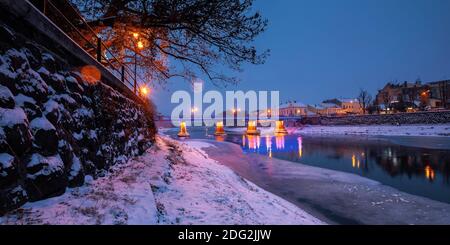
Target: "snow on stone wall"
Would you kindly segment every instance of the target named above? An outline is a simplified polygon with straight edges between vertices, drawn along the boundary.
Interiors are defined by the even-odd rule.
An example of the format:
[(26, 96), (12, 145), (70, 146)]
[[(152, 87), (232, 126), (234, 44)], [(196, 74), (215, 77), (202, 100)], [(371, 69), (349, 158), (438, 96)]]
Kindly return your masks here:
[(318, 125), (395, 125), (399, 124), (403, 125), (418, 124), (443, 124), (450, 123), (450, 111), (441, 111), (439, 112), (427, 112), (405, 113), (390, 114), (374, 115), (356, 115), (342, 116), (338, 117), (334, 116), (309, 117), (301, 119), (300, 122), (303, 124)]
[(37, 44), (14, 31), (14, 29), (0, 22), (0, 215), (29, 201), (34, 201), (61, 194), (69, 187), (81, 186), (84, 182), (85, 176), (89, 175), (95, 178), (104, 174), (112, 165), (124, 163), (131, 157), (143, 153), (153, 142), (155, 131), (152, 116), (149, 111), (101, 82), (91, 82), (78, 72), (67, 68), (67, 64), (52, 55), (50, 51)]

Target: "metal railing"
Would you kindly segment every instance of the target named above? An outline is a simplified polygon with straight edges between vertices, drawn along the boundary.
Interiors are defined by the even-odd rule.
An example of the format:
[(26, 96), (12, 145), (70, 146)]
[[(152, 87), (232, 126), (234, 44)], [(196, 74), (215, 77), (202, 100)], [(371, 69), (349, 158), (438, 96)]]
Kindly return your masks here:
[[(38, 7), (44, 15), (62, 30), (74, 41), (89, 54), (101, 64), (105, 67), (117, 78), (133, 90), (135, 94), (138, 94), (139, 83), (136, 78), (138, 78), (143, 81), (132, 69), (118, 59), (102, 40), (98, 33), (90, 26), (76, 8), (67, 0), (57, 0), (58, 4), (51, 0), (40, 0), (42, 5)], [(63, 13), (58, 7), (61, 3), (65, 6), (71, 9), (72, 18)], [(76, 26), (83, 26), (82, 29)], [(89, 38), (84, 32), (87, 32)], [(81, 22), (82, 23), (75, 23), (73, 22)]]

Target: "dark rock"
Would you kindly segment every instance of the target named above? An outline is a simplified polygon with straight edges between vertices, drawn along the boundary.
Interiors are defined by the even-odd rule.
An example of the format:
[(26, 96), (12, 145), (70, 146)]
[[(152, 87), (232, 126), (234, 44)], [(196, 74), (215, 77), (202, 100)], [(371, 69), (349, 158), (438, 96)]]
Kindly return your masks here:
[(64, 164), (61, 159), (59, 155), (45, 157), (35, 152), (29, 159), (26, 166), (27, 176), (26, 174), (25, 184), (27, 192), (31, 201), (36, 201), (45, 198), (59, 195), (64, 193), (65, 189), (68, 184), (64, 169)]
[[(32, 69), (37, 70), (40, 66), (41, 62), (40, 59), (37, 58), (34, 55), (28, 48), (22, 48), (21, 50), (25, 55), (28, 61), (29, 65)], [(40, 58), (40, 53), (37, 54), (39, 55), (38, 57)]]
[(5, 132), (4, 132), (3, 128), (0, 127), (0, 152), (5, 153), (13, 154), (13, 152), (7, 141)]
[(7, 51), (5, 55), (10, 60), (10, 64), (14, 71), (22, 70), (26, 70), (30, 68), (30, 66), (27, 58), (25, 54), (22, 52), (15, 49), (11, 49)]
[(9, 145), (17, 155), (21, 155), (27, 152), (31, 147), (32, 140), (32, 136), (29, 128), (29, 124), (26, 116), (24, 112), (21, 108), (17, 107), (13, 109), (6, 109), (0, 108), (0, 127), (3, 127), (4, 132), (6, 136), (6, 139)]
[(8, 211), (9, 211), (19, 207), (26, 203), (28, 201), (28, 197), (26, 191), (18, 184), (15, 186), (4, 189), (0, 189), (0, 216)]
[(138, 141), (138, 147), (139, 155), (143, 154), (150, 146), (151, 141), (144, 138)]
[(77, 92), (73, 92), (72, 94), (71, 92), (71, 97), (79, 104), (77, 105), (81, 105), (83, 102), (82, 96), (78, 93)]
[(84, 173), (83, 166), (81, 163), (80, 159), (75, 155), (73, 155), (72, 164), (72, 165), (69, 170), (68, 180), (69, 182), (69, 187), (75, 187), (82, 186), (84, 183), (84, 179), (85, 175)]
[(26, 96), (22, 94), (17, 94), (19, 95), (15, 96), (16, 105), (21, 107), (25, 112), (27, 116), (29, 121), (30, 121), (37, 117), (41, 117), (42, 116), (42, 112), (40, 108), (41, 108), (34, 99), (28, 96)]
[(53, 124), (48, 121), (46, 117), (40, 117), (35, 119), (30, 122), (30, 126), (34, 134), (34, 143), (40, 150), (40, 152), (47, 156), (52, 155), (56, 153), (58, 148), (58, 137), (56, 129)]
[(52, 99), (63, 105), (66, 109), (73, 111), (74, 110), (79, 106), (75, 100), (69, 95), (64, 93), (65, 94), (60, 94), (52, 96)]
[(41, 102), (45, 101), (48, 95), (48, 86), (43, 80), (38, 73), (30, 69), (29, 69), (25, 72), (20, 74), (19, 80), (16, 84), (16, 87), (18, 92), (33, 98), (37, 101)]
[(16, 72), (14, 72), (8, 62), (4, 60), (2, 56), (0, 56), (0, 67), (1, 65), (3, 69), (0, 69), (0, 84), (4, 86), (8, 87), (13, 94), (16, 94), (15, 80), (16, 80), (18, 76)]
[(51, 54), (47, 53), (42, 53), (41, 59), (42, 61), (42, 65), (51, 73), (55, 73), (57, 70), (57, 63), (55, 59)]
[(72, 165), (73, 153), (71, 145), (65, 140), (59, 140), (58, 145), (58, 153), (64, 163), (64, 166), (67, 168), (71, 166)]
[(7, 153), (0, 153), (0, 189), (10, 186), (17, 181), (18, 177), (18, 171), (16, 166), (18, 166), (17, 160), (16, 157)]
[(92, 99), (87, 96), (82, 96), (82, 104), (86, 107), (91, 107), (93, 106), (93, 102)]
[(42, 117), (42, 112), (39, 106), (33, 103), (28, 102), (24, 102), (23, 107), (22, 107), (24, 110), (29, 120), (34, 120), (35, 118)]
[(60, 121), (61, 114), (60, 109), (60, 105), (55, 101), (51, 99), (46, 102), (43, 107), (44, 107), (44, 114), (47, 119), (54, 125), (58, 125)]
[(70, 91), (74, 93), (78, 93), (80, 94), (84, 92), (84, 89), (80, 84), (77, 79), (73, 76), (69, 76), (65, 78), (66, 83)]
[(39, 67), (41, 68), (37, 69), (37, 72), (41, 77), (44, 81), (48, 81), (50, 79), (50, 75), (51, 75), (49, 71), (44, 67)]
[(63, 93), (67, 92), (67, 89), (64, 77), (62, 75), (55, 73), (53, 74), (51, 74), (46, 81), (55, 91), (59, 93)]
[(0, 107), (12, 109), (15, 107), (15, 103), (13, 95), (7, 86), (0, 85)]

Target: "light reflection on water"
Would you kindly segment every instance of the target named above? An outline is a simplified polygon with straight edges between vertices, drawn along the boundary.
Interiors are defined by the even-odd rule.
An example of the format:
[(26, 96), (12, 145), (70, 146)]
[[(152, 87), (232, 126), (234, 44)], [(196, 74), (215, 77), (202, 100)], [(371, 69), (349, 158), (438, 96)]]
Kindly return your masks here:
[[(444, 202), (450, 203), (450, 150), (437, 150), (402, 146), (383, 141), (356, 140), (352, 139), (334, 138), (301, 137), (297, 135), (263, 135), (259, 136), (235, 134), (230, 134), (216, 140), (232, 142), (240, 145), (244, 152), (261, 154), (270, 157), (346, 172), (355, 173), (391, 186), (406, 192), (427, 197)], [(200, 132), (191, 132), (191, 138), (214, 139), (214, 137)], [(267, 166), (266, 172), (272, 171), (271, 167)]]

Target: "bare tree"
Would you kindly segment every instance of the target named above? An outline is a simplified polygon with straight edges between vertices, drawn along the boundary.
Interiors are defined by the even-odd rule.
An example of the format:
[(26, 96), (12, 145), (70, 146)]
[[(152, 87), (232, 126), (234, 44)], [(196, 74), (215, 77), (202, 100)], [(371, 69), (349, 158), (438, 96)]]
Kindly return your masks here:
[(372, 100), (372, 97), (366, 90), (360, 89), (360, 92), (357, 98), (360, 105), (363, 111), (363, 114), (366, 114), (367, 107), (369, 106)]
[(138, 53), (138, 64), (151, 80), (164, 81), (172, 77), (180, 77), (191, 80), (201, 74), (215, 84), (224, 85), (238, 82), (237, 78), (230, 76), (225, 67), (235, 71), (240, 71), (243, 63), (260, 64), (264, 63), (269, 51), (258, 52), (251, 44), (259, 34), (266, 30), (267, 20), (262, 17), (259, 12), (252, 10), (254, 0), (70, 0), (78, 8), (91, 27), (105, 39), (108, 47), (125, 63), (134, 63), (134, 56), (137, 40), (143, 48)]

